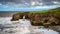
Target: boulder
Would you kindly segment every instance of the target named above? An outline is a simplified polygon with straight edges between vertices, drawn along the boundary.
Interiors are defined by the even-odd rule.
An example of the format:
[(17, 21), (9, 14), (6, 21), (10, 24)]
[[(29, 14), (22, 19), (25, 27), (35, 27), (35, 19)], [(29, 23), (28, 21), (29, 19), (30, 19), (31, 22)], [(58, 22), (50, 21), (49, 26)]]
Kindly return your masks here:
[(12, 21), (14, 21), (19, 20), (20, 16), (19, 14), (14, 14), (11, 20)]

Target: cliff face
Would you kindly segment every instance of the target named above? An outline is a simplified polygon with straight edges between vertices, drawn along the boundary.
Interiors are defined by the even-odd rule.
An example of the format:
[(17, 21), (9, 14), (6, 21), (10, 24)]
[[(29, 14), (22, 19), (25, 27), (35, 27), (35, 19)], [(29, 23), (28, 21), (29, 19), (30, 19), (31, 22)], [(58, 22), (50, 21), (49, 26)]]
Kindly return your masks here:
[(32, 25), (41, 25), (45, 26), (54, 25), (60, 25), (60, 8), (56, 8), (56, 9), (49, 10), (40, 12), (21, 12), (14, 14), (13, 15), (12, 20), (10, 21), (15, 21), (23, 18), (24, 15), (26, 20), (27, 19), (30, 20)]
[(25, 17), (25, 19), (29, 19), (30, 20), (32, 25), (60, 25), (59, 21), (60, 23), (60, 21), (59, 17), (60, 19), (60, 15), (58, 18), (58, 15), (54, 14), (45, 14), (35, 13), (31, 13), (31, 15), (28, 11), (28, 13), (24, 12), (26, 13), (17, 13), (13, 15), (12, 20), (13, 21), (15, 21), (23, 18), (24, 15)]

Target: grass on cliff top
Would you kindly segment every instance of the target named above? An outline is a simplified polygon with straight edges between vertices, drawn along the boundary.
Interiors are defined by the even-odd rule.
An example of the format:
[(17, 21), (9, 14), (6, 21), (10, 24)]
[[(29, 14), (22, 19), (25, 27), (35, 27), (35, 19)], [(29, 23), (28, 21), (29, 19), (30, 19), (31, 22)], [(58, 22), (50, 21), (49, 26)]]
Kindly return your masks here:
[(58, 8), (57, 8), (49, 10), (38, 11), (34, 12), (35, 11), (29, 13), (35, 13), (46, 14), (55, 14), (60, 15), (60, 7)]

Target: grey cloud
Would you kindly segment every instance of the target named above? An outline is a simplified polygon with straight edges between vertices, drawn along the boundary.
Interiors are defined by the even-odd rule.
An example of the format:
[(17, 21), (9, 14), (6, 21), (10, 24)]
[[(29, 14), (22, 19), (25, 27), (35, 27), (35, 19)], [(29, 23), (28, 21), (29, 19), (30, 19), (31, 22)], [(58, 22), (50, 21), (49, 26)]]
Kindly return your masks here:
[[(35, 2), (35, 3), (34, 7), (35, 6), (39, 5), (39, 3), (43, 3), (43, 5), (58, 5), (51, 2), (54, 1), (60, 2), (60, 0), (0, 0), (0, 3), (4, 4), (11, 4), (9, 5), (13, 4), (11, 5), (17, 4), (21, 6), (24, 6), (22, 5), (27, 6), (31, 6), (32, 2), (31, 4), (31, 1)], [(11, 3), (9, 3), (9, 2), (10, 2)], [(37, 2), (38, 2), (38, 3), (37, 4)]]

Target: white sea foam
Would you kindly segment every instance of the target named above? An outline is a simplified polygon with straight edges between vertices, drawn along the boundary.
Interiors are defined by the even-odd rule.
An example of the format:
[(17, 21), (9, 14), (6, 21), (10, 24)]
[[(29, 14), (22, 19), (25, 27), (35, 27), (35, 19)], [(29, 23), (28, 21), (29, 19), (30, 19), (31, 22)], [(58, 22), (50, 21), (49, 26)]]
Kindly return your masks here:
[[(17, 21), (10, 21), (11, 19), (11, 17), (0, 17), (0, 24), (4, 25), (0, 28), (4, 28), (2, 29), (4, 30), (0, 30), (0, 33), (3, 34), (33, 34), (31, 33), (36, 34), (57, 34), (59, 33), (50, 29), (49, 30), (44, 28), (45, 29), (42, 28), (38, 29), (38, 26), (31, 26), (30, 21), (26, 19), (25, 20), (21, 19), (20, 19)], [(4, 26), (5, 27), (3, 27), (3, 26)]]

